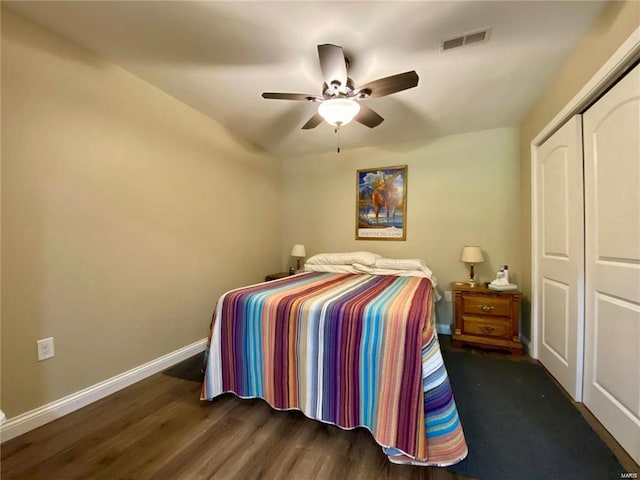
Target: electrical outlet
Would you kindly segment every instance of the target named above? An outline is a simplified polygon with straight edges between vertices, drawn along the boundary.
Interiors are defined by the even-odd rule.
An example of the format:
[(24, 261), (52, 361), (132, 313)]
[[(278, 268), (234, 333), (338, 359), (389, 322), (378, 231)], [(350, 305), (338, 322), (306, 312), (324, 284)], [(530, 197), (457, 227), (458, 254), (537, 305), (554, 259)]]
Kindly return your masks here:
[(52, 336), (48, 338), (42, 339), (37, 341), (37, 345), (38, 361), (42, 361), (54, 357), (54, 340)]
[(452, 291), (444, 291), (444, 296), (445, 302), (452, 302)]

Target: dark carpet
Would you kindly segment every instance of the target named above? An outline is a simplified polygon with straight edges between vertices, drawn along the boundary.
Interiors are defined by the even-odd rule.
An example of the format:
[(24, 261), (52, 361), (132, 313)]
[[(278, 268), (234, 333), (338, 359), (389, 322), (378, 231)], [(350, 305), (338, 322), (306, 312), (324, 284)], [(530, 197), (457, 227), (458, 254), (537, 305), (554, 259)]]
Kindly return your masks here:
[(163, 374), (182, 379), (202, 383), (204, 380), (204, 374), (201, 369), (202, 369), (204, 357), (204, 351), (175, 365), (164, 371)]
[(555, 383), (545, 369), (536, 364), (485, 357), (464, 352), (442, 351), (469, 449), (468, 458), (447, 469), (453, 472), (482, 480), (574, 479), (589, 480), (619, 479), (625, 470), (611, 451), (602, 441), (571, 402)]

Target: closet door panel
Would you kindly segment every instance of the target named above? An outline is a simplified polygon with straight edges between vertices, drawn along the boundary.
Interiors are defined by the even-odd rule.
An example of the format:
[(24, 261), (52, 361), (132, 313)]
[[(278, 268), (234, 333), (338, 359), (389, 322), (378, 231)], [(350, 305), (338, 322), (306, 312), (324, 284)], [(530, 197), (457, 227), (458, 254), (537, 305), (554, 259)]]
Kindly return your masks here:
[(585, 294), (585, 358), (584, 401), (587, 406), (636, 461), (640, 463), (640, 66), (629, 73), (586, 112), (583, 117), (584, 134), (586, 283)]
[(638, 367), (640, 363), (640, 350), (630, 342), (621, 342), (620, 339), (628, 338), (640, 338), (640, 316), (637, 310), (633, 305), (605, 295), (596, 294), (594, 318), (595, 323), (594, 328), (596, 343), (594, 351), (595, 369), (594, 367), (595, 383), (599, 389), (609, 395), (635, 416), (639, 415), (640, 397), (640, 391), (637, 387), (637, 382), (627, 381), (631, 378), (637, 378), (640, 374)]
[(536, 339), (538, 358), (542, 363), (575, 400), (581, 400), (582, 391), (583, 309), (583, 267), (584, 263), (581, 117), (576, 115), (538, 148), (535, 167), (536, 185), (536, 210), (537, 236), (536, 259), (537, 267), (536, 294), (540, 312)]
[(570, 298), (570, 285), (545, 278), (542, 283), (543, 287), (542, 294), (543, 301), (542, 302), (543, 309), (542, 316), (543, 323), (542, 330), (544, 336), (542, 340), (545, 349), (552, 353), (560, 360), (563, 365), (567, 365), (569, 361), (568, 334), (570, 319), (568, 314)]

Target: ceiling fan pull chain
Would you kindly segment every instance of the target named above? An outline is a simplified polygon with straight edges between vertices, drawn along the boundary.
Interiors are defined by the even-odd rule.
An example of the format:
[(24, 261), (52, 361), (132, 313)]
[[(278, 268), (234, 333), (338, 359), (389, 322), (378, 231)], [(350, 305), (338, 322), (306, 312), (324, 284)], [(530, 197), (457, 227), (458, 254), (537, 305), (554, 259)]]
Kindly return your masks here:
[(337, 152), (339, 155), (340, 151), (340, 123), (338, 123), (334, 131), (337, 135), (338, 139), (337, 144)]

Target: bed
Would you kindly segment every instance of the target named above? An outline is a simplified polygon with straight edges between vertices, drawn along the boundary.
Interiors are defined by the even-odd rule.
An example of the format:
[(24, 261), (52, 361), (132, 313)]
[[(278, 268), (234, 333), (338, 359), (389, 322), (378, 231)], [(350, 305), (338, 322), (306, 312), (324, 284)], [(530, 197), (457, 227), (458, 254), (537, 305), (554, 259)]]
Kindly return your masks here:
[(205, 363), (205, 376), (201, 398), (209, 401), (228, 391), (242, 398), (262, 398), (277, 410), (300, 409), (307, 417), (347, 429), (366, 427), (392, 463), (432, 466), (447, 466), (461, 461), (467, 454), (467, 448), (452, 392), (439, 347), (433, 319), (434, 314), (435, 280), (427, 269), (416, 270), (376, 267), (375, 263), (367, 265), (362, 263), (305, 265), (307, 272), (230, 291), (218, 300), (211, 324), (211, 333)]

